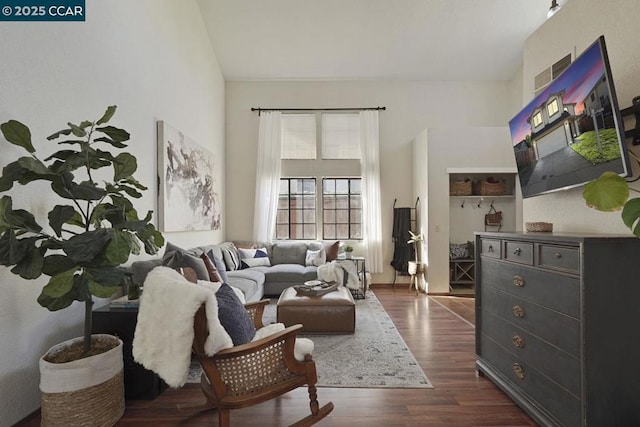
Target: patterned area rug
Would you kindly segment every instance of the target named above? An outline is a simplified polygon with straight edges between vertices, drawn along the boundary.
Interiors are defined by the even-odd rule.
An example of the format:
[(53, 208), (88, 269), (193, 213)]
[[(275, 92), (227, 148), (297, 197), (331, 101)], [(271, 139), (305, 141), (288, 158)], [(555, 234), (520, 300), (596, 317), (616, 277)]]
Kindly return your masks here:
[[(342, 335), (304, 335), (314, 341), (315, 347), (313, 357), (316, 362), (318, 377), (318, 387), (374, 388), (433, 388), (428, 379), (379, 301), (372, 292), (368, 292), (365, 299), (356, 300), (356, 329), (354, 334)], [(265, 325), (276, 321), (275, 299), (265, 310), (264, 321)], [(189, 374), (189, 382), (199, 382), (201, 369), (198, 363), (193, 362)]]

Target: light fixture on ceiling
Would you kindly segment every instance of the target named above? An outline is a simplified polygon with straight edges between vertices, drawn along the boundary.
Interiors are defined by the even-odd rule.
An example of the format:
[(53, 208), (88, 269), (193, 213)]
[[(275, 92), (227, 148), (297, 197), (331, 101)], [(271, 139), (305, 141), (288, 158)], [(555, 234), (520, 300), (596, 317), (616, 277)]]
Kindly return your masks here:
[(560, 6), (558, 5), (557, 0), (552, 0), (551, 5), (547, 14), (547, 19), (551, 18), (559, 9), (560, 11)]

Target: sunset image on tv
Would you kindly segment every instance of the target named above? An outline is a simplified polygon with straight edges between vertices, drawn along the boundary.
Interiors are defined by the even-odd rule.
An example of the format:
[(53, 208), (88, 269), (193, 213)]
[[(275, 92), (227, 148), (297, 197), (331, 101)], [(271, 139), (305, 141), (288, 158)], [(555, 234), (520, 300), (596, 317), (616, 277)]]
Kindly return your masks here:
[(509, 122), (514, 153), (516, 157), (523, 198), (578, 186), (596, 178), (606, 171), (611, 171), (623, 175), (627, 175), (626, 149), (619, 124), (619, 113), (604, 44), (604, 37), (600, 37), (557, 78), (539, 94)]

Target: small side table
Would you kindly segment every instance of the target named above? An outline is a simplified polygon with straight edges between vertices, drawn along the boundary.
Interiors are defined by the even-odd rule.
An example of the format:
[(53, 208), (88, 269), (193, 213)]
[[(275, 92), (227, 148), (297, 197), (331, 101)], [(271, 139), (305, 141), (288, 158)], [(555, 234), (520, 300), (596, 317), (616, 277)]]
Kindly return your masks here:
[(424, 284), (425, 282), (424, 273), (426, 269), (426, 264), (422, 262), (408, 261), (408, 273), (411, 275), (409, 291), (410, 292), (415, 288), (416, 295), (418, 295), (420, 291), (419, 284)]
[(348, 258), (338, 258), (339, 261), (346, 260), (352, 261), (356, 266), (356, 270), (361, 284), (360, 288), (355, 290), (351, 289), (350, 290), (354, 299), (364, 299), (366, 295), (368, 289), (368, 285), (366, 271), (366, 261), (364, 257), (357, 256), (353, 256)]
[(132, 344), (137, 321), (138, 307), (115, 307), (107, 305), (94, 309), (92, 317), (92, 333), (106, 333), (118, 336), (123, 342), (124, 376), (125, 398), (134, 400), (139, 399), (153, 399), (165, 390), (167, 385), (158, 375), (134, 361), (132, 353)]

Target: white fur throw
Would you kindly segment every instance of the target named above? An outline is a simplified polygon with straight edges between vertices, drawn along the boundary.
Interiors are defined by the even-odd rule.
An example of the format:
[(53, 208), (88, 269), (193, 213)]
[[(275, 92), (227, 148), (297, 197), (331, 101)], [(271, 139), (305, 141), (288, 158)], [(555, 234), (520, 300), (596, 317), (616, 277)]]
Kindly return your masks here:
[(133, 343), (133, 355), (135, 360), (146, 368), (155, 372), (171, 387), (181, 387), (187, 381), (191, 355), (191, 348), (194, 336), (193, 329), (193, 318), (201, 303), (205, 304), (210, 333), (205, 345), (206, 354), (214, 354), (220, 350), (233, 346), (231, 339), (218, 320), (218, 309), (215, 292), (220, 287), (219, 283), (206, 282), (198, 285), (189, 282), (175, 270), (165, 267), (156, 267), (148, 274), (144, 284), (144, 291), (141, 297), (138, 318)]
[[(360, 284), (356, 265), (354, 262), (347, 260), (334, 260), (329, 263), (319, 266), (317, 270), (317, 275), (318, 279), (328, 282), (334, 281), (340, 284), (344, 283), (347, 288), (352, 289), (360, 289)], [(344, 281), (344, 276), (345, 272), (347, 276), (346, 284)]]

